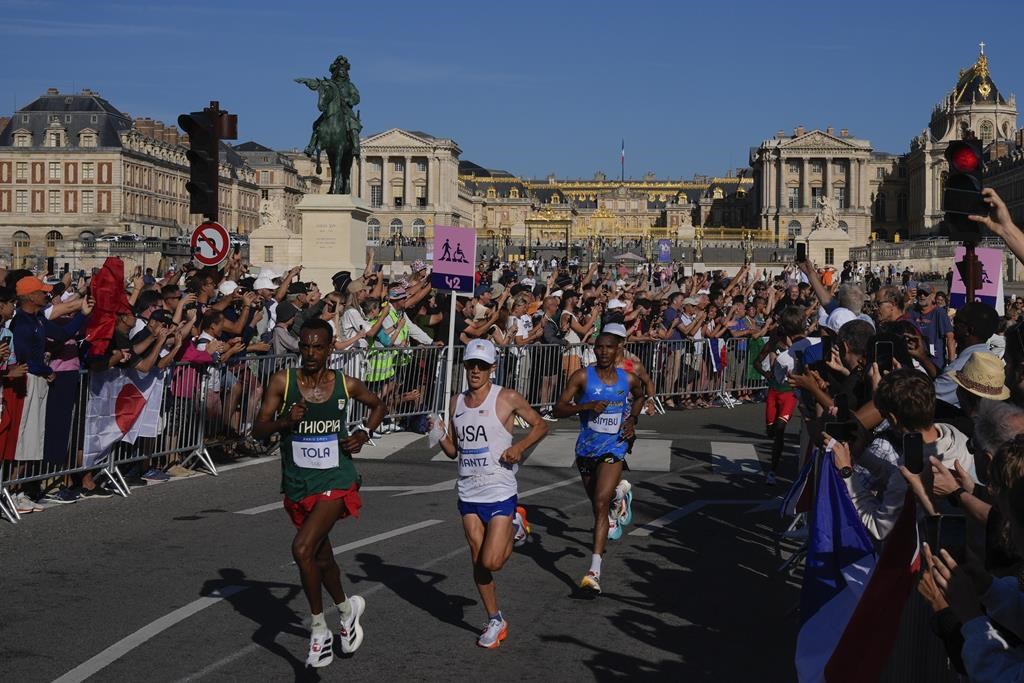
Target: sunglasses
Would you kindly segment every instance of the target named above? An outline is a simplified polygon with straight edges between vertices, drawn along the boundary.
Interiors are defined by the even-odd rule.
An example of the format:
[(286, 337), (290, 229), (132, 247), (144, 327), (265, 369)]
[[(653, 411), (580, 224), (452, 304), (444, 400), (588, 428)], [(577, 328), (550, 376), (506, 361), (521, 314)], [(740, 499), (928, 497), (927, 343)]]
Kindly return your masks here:
[(488, 370), (493, 366), (481, 360), (467, 360), (464, 364), (467, 369), (472, 370)]

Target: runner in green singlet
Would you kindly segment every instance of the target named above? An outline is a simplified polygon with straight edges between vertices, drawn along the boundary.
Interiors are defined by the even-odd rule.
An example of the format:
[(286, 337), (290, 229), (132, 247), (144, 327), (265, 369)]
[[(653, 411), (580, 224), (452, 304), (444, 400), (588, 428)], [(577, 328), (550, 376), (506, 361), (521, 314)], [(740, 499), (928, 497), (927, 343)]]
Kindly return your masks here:
[[(333, 333), (329, 323), (315, 318), (304, 323), (300, 333), (301, 368), (279, 370), (271, 378), (253, 429), (254, 438), (261, 439), (273, 433), (281, 433), (282, 481), (285, 508), (298, 530), (292, 544), (292, 554), (299, 567), (301, 580), (312, 614), (311, 640), (307, 666), (324, 667), (333, 661), (333, 634), (326, 624), (323, 612), (322, 586), (327, 588), (341, 616), (340, 645), (343, 653), (352, 653), (361, 645), (363, 633), (358, 620), (366, 607), (362, 596), (347, 597), (341, 586), (340, 573), (328, 535), (337, 520), (352, 515), (357, 516), (362, 503), (358, 492), (360, 480), (351, 458), (369, 440), (368, 431), (376, 428), (386, 413), (382, 402), (359, 381), (327, 366), (331, 352)], [(347, 425), (351, 399), (363, 404), (371, 410), (365, 424), (350, 434)]]

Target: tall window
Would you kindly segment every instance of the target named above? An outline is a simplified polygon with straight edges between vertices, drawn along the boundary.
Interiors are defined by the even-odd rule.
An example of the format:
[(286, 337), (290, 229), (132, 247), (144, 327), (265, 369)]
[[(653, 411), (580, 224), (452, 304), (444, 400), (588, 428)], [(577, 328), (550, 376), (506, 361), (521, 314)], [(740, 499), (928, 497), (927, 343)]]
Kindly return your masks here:
[(61, 166), (60, 162), (49, 162), (49, 180), (53, 181), (57, 181), (61, 180)]
[(842, 209), (846, 208), (845, 193), (845, 187), (834, 187), (833, 190), (833, 198), (836, 209)]
[(810, 163), (811, 171), (812, 173), (821, 174), (823, 169), (822, 161), (818, 160), (812, 160)]
[(800, 208), (800, 188), (796, 187), (790, 187), (788, 190), (788, 207), (791, 209), (796, 209)]
[(401, 220), (396, 218), (391, 221), (389, 228), (390, 236), (393, 238), (400, 236), (402, 233), (403, 228), (403, 224)]
[(420, 173), (427, 173), (427, 161), (416, 161), (417, 165), (417, 171)]
[(16, 180), (27, 180), (28, 176), (28, 162), (16, 162), (16, 172), (15, 176)]
[(425, 222), (421, 219), (414, 219), (412, 226), (412, 238), (425, 238)]
[(13, 258), (13, 263), (18, 266), (23, 266), (27, 258), (29, 249), (31, 244), (29, 235), (23, 231), (17, 231), (12, 235)]
[(81, 195), (82, 207), (82, 213), (95, 213), (95, 198), (94, 191), (90, 190), (84, 190)]
[(273, 247), (272, 245), (264, 245), (264, 261), (269, 263), (273, 262), (274, 258)]
[(14, 144), (15, 147), (31, 147), (31, 135), (27, 133), (19, 133), (15, 135)]
[(96, 135), (92, 133), (83, 133), (80, 138), (80, 146), (84, 148), (92, 148), (96, 147)]
[(28, 190), (16, 190), (15, 212), (20, 213), (28, 213)]
[(82, 180), (95, 180), (95, 162), (82, 162)]
[(264, 200), (269, 200), (269, 190), (261, 190), (261, 199)]
[(880, 166), (876, 168), (876, 178), (881, 180), (885, 178), (886, 169), (885, 168)]
[(55, 248), (60, 241), (63, 240), (63, 235), (59, 231), (54, 230), (47, 232), (45, 237), (46, 243), (47, 248)]
[(63, 142), (62, 138), (62, 134), (59, 132), (52, 132), (49, 136), (50, 143), (49, 146), (52, 147), (61, 147)]
[(382, 207), (382, 186), (378, 184), (370, 185), (371, 199), (371, 206), (376, 207)]
[(980, 137), (983, 146), (986, 146), (994, 140), (994, 125), (989, 121), (983, 121), (980, 126)]
[(368, 241), (377, 242), (380, 240), (380, 223), (378, 219), (374, 218), (370, 218), (367, 222), (367, 237)]
[(260, 184), (269, 184), (269, 171), (260, 171)]
[(818, 187), (811, 187), (811, 207), (816, 209), (819, 205), (819, 201), (822, 194), (822, 188)]
[(49, 213), (60, 213), (61, 209), (60, 192), (56, 190), (51, 190), (49, 193)]
[(415, 187), (416, 199), (416, 206), (423, 208), (427, 206), (427, 200), (426, 193), (427, 189), (425, 185), (419, 185)]
[(788, 164), (789, 173), (795, 175), (800, 173), (800, 163), (796, 161), (789, 161)]
[(801, 231), (801, 225), (799, 221), (791, 221), (787, 228), (787, 233), (789, 237), (795, 237), (800, 235)]
[(874, 209), (875, 220), (881, 222), (886, 220), (886, 199), (884, 193), (879, 193), (876, 198)]
[(834, 248), (824, 248), (825, 265), (834, 265), (835, 261), (835, 252)]
[(405, 167), (404, 164), (404, 160), (400, 159), (396, 159), (394, 162), (394, 172), (399, 173), (404, 172)]

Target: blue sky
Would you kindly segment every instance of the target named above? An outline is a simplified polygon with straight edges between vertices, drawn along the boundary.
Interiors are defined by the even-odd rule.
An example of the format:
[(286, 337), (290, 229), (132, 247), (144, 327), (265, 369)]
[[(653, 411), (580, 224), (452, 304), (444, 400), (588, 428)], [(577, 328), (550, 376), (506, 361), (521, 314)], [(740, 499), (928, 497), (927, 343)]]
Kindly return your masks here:
[(620, 140), (626, 139), (626, 176), (690, 177), (695, 173), (719, 174), (746, 163), (749, 148), (780, 129), (840, 127), (871, 140), (876, 150), (901, 152), (926, 125), (933, 105), (953, 86), (959, 69), (971, 66), (984, 39), (996, 85), (1006, 95), (1024, 87), (1024, 49), (1019, 38), (1024, 2), (842, 3), (688, 2), (512, 2), (270, 2), (266, 0), (67, 2), (40, 0), (0, 0), (0, 54), (6, 67), (0, 74), (0, 112), (7, 113), (51, 87), (68, 90), (92, 87), (124, 112), (168, 121), (213, 99), (239, 116), (240, 141), (253, 139), (278, 149), (304, 146), (315, 111), (314, 95), (291, 80), (295, 77), (324, 75), (335, 54), (346, 54), (363, 100), (360, 110), (366, 133), (402, 126), (456, 139), (466, 159), (528, 177), (590, 177), (597, 169), (618, 176)]

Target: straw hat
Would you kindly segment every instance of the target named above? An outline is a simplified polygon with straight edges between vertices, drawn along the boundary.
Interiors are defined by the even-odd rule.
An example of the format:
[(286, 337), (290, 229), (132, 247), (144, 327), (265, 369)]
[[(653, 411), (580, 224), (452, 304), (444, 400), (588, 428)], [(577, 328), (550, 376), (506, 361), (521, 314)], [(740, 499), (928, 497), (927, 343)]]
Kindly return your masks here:
[(951, 371), (946, 374), (953, 382), (967, 391), (982, 398), (1001, 401), (1008, 399), (1010, 395), (1009, 389), (1005, 385), (1004, 362), (994, 355), (986, 352), (975, 352), (968, 359), (964, 366), (959, 370)]

